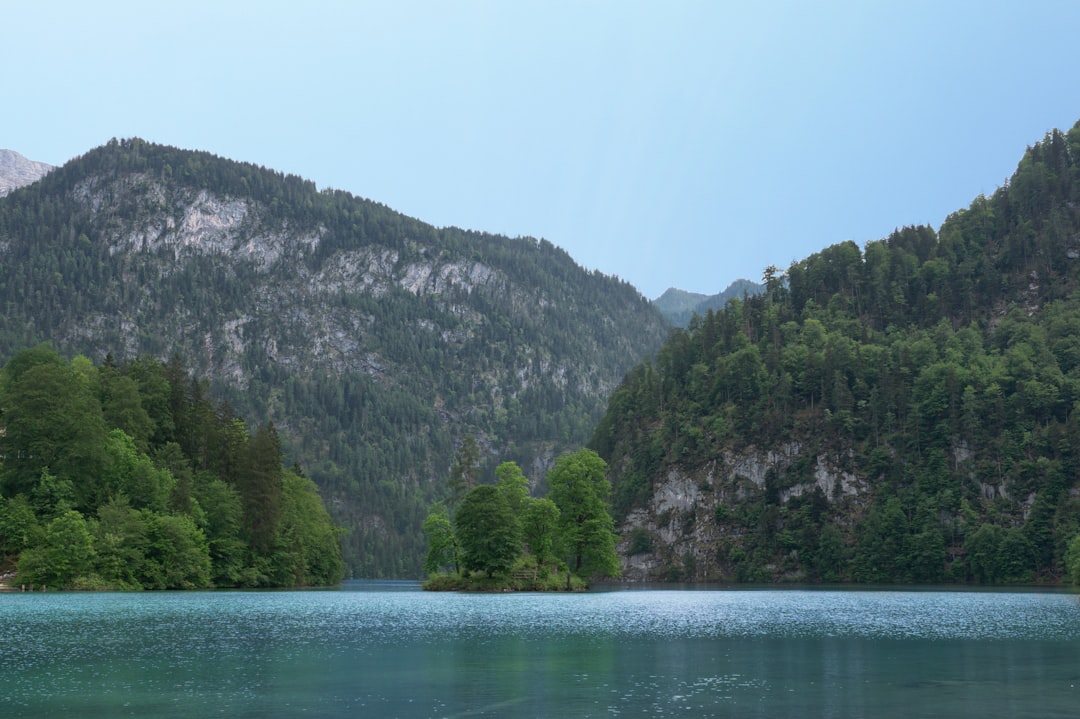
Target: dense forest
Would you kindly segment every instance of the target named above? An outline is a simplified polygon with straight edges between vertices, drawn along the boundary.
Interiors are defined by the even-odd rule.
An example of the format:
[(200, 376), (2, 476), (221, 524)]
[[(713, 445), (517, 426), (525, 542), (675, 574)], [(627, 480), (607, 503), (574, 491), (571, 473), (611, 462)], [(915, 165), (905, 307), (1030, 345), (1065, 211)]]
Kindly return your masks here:
[(19, 583), (56, 588), (168, 589), (214, 587), (314, 586), (338, 583), (343, 573), (338, 529), (334, 526), (312, 482), (298, 468), (284, 469), (279, 439), (272, 423), (252, 429), (225, 404), (211, 402), (206, 382), (192, 378), (177, 357), (166, 363), (144, 357), (118, 366), (110, 357), (99, 367), (81, 355), (65, 362), (50, 346), (42, 345), (18, 353), (3, 367), (0, 384), (0, 567), (16, 565)]
[(485, 476), (493, 476), (497, 458), (515, 461), (539, 478), (560, 453), (585, 444), (611, 392), (630, 367), (657, 349), (668, 330), (660, 314), (629, 283), (578, 267), (566, 253), (544, 240), (509, 238), (453, 228), (436, 228), (364, 199), (258, 166), (136, 140), (111, 141), (0, 200), (0, 362), (39, 342), (50, 341), (66, 356), (85, 355), (100, 363), (110, 354), (121, 364), (150, 356), (164, 361), (178, 352), (207, 383), (208, 395), (227, 401), (254, 424), (275, 423), (287, 464), (299, 463), (319, 487), (342, 536), (349, 576), (421, 576), (425, 547), (421, 526), (431, 501), (442, 496), (455, 449), (469, 432), (479, 440)]
[[(1080, 544), (1068, 551), (1080, 528), (1080, 124), (1067, 133), (1055, 131), (1027, 151), (1007, 185), (947, 218), (940, 228), (907, 227), (861, 248), (851, 241), (833, 245), (781, 271), (765, 270), (765, 294), (735, 300), (676, 331), (654, 360), (636, 367), (613, 396), (591, 444), (611, 465), (617, 516), (624, 524), (624, 554), (650, 560), (652, 575), (671, 579), (802, 580), (878, 582), (1056, 582), (1080, 563)], [(667, 483), (684, 477), (696, 501), (677, 509), (661, 496)]]

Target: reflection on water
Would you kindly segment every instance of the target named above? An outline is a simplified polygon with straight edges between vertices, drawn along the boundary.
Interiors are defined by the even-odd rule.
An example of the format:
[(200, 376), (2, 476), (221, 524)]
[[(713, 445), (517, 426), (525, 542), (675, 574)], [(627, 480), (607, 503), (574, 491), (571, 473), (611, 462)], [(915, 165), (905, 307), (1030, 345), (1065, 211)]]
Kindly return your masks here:
[(81, 717), (334, 716), (419, 717), (793, 717), (1055, 717), (1074, 716), (1080, 694), (1080, 605), (1072, 594), (1019, 592), (768, 590), (614, 591), (575, 595), (475, 595), (422, 593), (415, 583), (349, 583), (340, 591), (0, 595), (0, 705), (3, 717), (76, 715)]

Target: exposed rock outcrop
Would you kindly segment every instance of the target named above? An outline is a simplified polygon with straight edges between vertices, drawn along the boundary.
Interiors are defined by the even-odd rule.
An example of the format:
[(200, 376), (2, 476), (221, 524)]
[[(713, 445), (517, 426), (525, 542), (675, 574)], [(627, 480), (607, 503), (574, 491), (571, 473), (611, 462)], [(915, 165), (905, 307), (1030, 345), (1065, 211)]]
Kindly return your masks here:
[(17, 188), (34, 183), (55, 167), (46, 163), (29, 160), (17, 152), (5, 149), (0, 149), (0, 196), (4, 196)]

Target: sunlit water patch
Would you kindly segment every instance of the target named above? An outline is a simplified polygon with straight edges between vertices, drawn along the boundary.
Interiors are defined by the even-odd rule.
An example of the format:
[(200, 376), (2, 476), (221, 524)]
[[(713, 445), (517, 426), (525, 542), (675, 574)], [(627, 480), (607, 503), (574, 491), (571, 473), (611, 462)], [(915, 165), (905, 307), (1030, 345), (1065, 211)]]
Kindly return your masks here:
[(669, 716), (705, 717), (848, 716), (1074, 716), (1080, 684), (1080, 603), (1067, 593), (784, 590), (688, 591), (612, 591), (583, 594), (434, 594), (420, 592), (415, 584), (349, 583), (342, 591), (0, 595), (0, 709), (3, 717), (222, 716), (532, 717)]

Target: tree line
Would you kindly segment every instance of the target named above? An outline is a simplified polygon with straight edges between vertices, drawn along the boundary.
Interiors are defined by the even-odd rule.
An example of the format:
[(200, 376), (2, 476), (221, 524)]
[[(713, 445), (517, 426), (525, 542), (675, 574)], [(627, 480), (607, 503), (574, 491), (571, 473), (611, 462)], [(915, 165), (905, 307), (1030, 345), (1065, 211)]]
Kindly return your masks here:
[(191, 377), (178, 356), (166, 363), (144, 357), (118, 366), (109, 356), (99, 367), (80, 355), (68, 362), (47, 344), (18, 352), (0, 372), (0, 564), (16, 567), (19, 583), (54, 588), (160, 589), (324, 585), (340, 582), (343, 572), (339, 536), (314, 485), (297, 466), (286, 470), (276, 428), (270, 423), (251, 429), (228, 405), (211, 402), (206, 382)]

